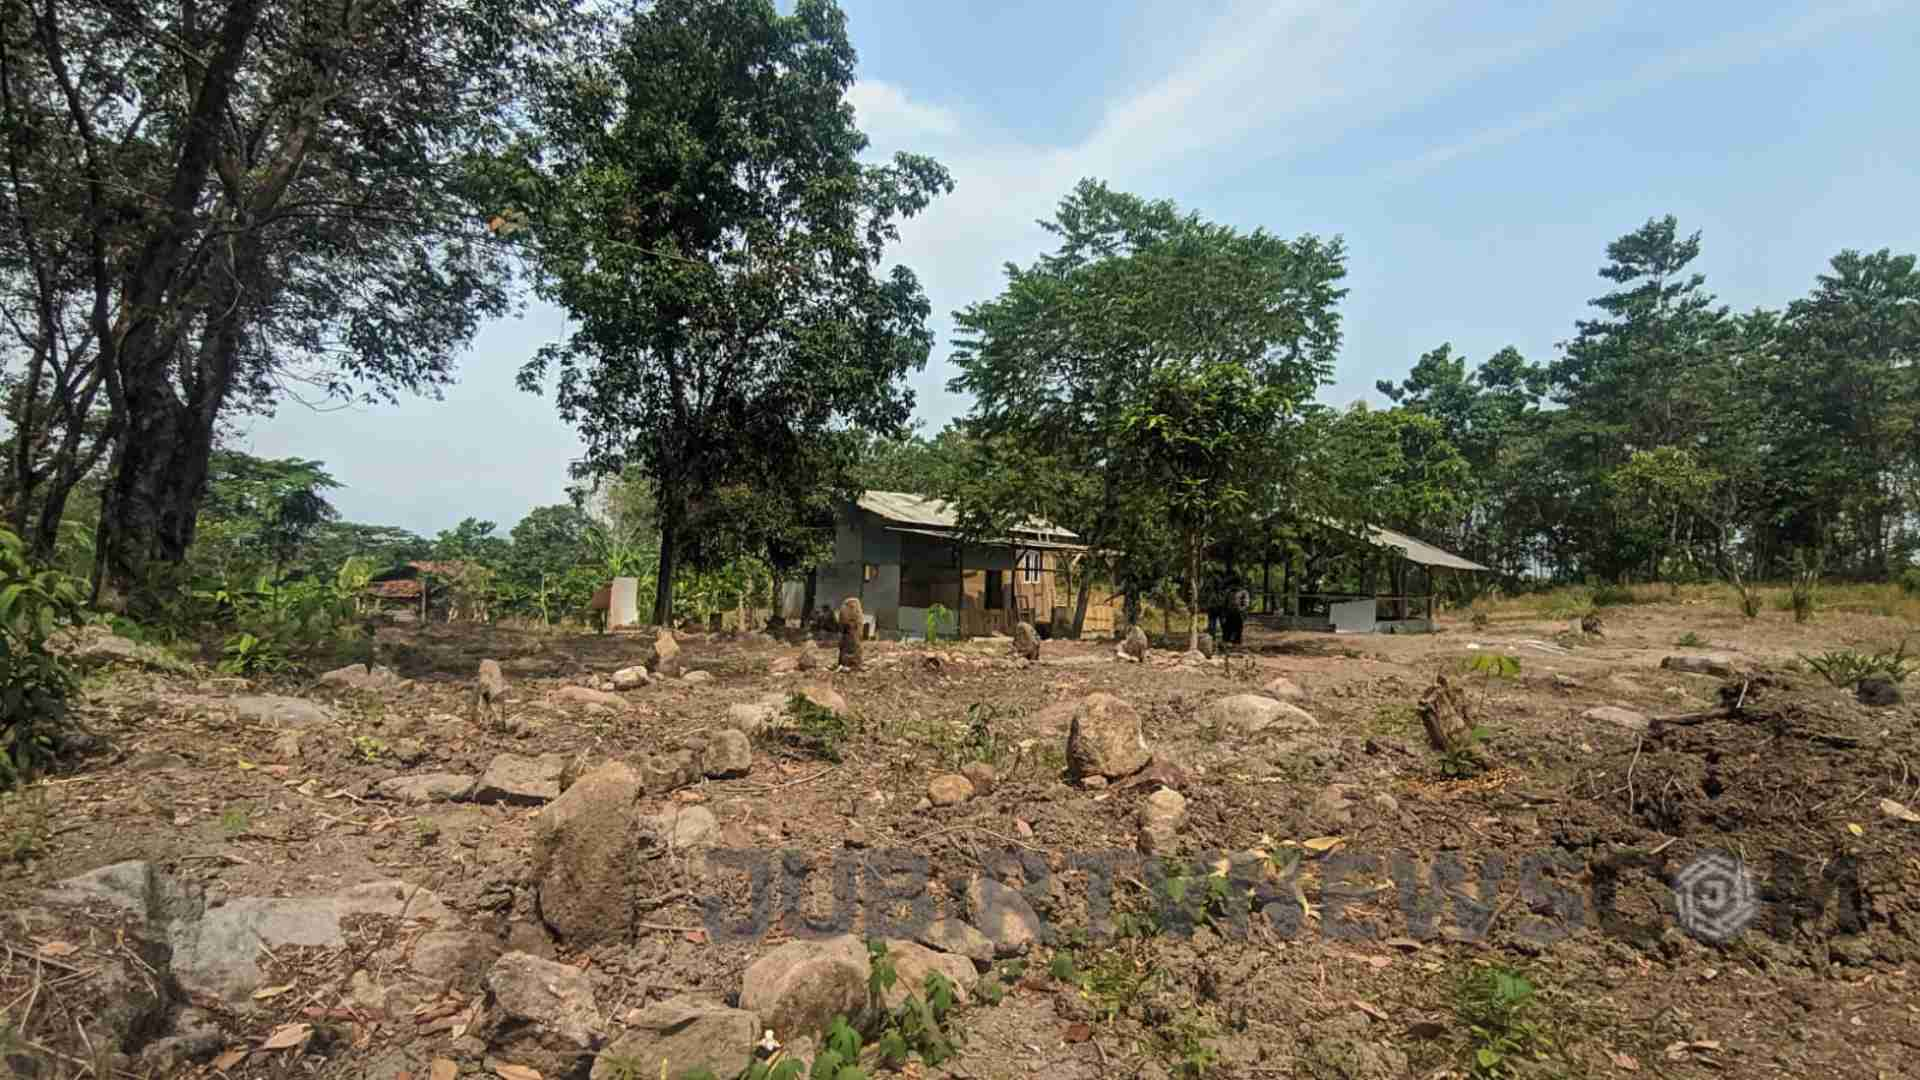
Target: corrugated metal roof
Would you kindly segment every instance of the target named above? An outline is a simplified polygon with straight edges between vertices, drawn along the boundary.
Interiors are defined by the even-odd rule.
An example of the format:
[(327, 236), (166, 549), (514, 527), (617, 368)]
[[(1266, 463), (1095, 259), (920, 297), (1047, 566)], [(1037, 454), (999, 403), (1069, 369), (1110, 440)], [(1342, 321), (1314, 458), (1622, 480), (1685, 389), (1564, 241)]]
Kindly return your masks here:
[[(865, 491), (856, 502), (860, 509), (896, 523), (950, 529), (958, 528), (958, 516), (945, 501), (909, 493), (878, 491)], [(1056, 538), (1077, 539), (1076, 534), (1038, 519), (1030, 519), (1018, 531)]]
[[(981, 546), (1004, 546), (1017, 547), (1023, 550), (1048, 550), (1082, 552), (1089, 550), (1085, 545), (1049, 539), (1036, 539), (1021, 537), (1009, 537), (992, 540), (971, 541)], [(890, 532), (949, 540), (956, 539), (952, 530), (892, 525), (883, 527)]]
[(1422, 565), (1472, 571), (1488, 571), (1487, 567), (1455, 555), (1411, 537), (1380, 527), (1375, 526), (1370, 529), (1371, 535), (1370, 540), (1375, 546), (1399, 549), (1409, 561)]

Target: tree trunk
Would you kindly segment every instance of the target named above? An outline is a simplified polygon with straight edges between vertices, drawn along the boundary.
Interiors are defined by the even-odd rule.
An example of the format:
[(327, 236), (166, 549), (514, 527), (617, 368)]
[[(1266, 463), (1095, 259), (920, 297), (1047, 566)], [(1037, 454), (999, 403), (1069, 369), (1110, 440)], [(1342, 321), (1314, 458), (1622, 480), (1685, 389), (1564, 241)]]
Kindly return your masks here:
[(1092, 573), (1084, 570), (1078, 586), (1075, 611), (1070, 632), (1073, 639), (1078, 640), (1083, 636), (1086, 618), (1090, 605), (1091, 583)]
[(662, 498), (660, 505), (660, 547), (656, 585), (656, 598), (652, 621), (655, 626), (671, 628), (674, 613), (673, 608), (674, 576), (677, 560), (677, 534), (682, 516), (680, 507)]
[(1199, 650), (1200, 586), (1201, 550), (1201, 541), (1196, 537), (1189, 540), (1189, 652)]
[(174, 397), (169, 386), (163, 385), (128, 394), (129, 408), (114, 449), (110, 480), (105, 489), (97, 538), (94, 590), (95, 602), (117, 611), (136, 611), (153, 598), (142, 595), (158, 566), (176, 565), (183, 561), (194, 536), (197, 511), (204, 489), (212, 438), (211, 423), (204, 423)]

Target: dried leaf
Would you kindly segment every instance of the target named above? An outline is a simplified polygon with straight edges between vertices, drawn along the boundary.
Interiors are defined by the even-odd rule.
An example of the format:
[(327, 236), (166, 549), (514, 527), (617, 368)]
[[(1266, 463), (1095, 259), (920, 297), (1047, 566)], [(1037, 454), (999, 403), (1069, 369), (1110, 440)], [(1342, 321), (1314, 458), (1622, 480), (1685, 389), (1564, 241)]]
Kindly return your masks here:
[(483, 1005), (482, 1001), (476, 1000), (456, 1024), (451, 1027), (450, 1037), (456, 1039), (461, 1037), (478, 1024)]
[(525, 1066), (505, 1064), (495, 1064), (494, 1070), (497, 1076), (504, 1080), (544, 1080), (543, 1076), (538, 1070)]
[(246, 1048), (230, 1048), (212, 1060), (211, 1065), (214, 1070), (224, 1072), (233, 1068), (245, 1059), (249, 1052)]
[(1860, 825), (1856, 823), (1847, 823), (1847, 830), (1853, 835), (1857, 837), (1864, 835), (1864, 828)]
[(1383, 970), (1391, 966), (1392, 961), (1390, 957), (1384, 956), (1372, 956), (1365, 958), (1369, 965), (1377, 970)]
[(290, 767), (286, 765), (270, 765), (263, 767), (263, 771), (275, 778), (284, 779), (290, 774)]
[(1386, 938), (1383, 944), (1409, 952), (1417, 952), (1424, 947), (1421, 943), (1414, 939), (1403, 937)]
[(250, 771), (258, 767), (253, 763), (244, 759), (236, 759), (235, 764), (238, 769), (242, 771)]
[(1353, 1003), (1354, 1007), (1376, 1020), (1383, 1022), (1388, 1022), (1390, 1018), (1385, 1012), (1367, 1002), (1356, 999)]
[(1083, 1022), (1077, 1022), (1069, 1025), (1063, 1036), (1064, 1041), (1071, 1044), (1084, 1043), (1091, 1039), (1092, 1031), (1090, 1026)]
[(1612, 1056), (1613, 1063), (1622, 1070), (1636, 1073), (1639, 1069), (1639, 1064), (1635, 1058), (1628, 1054), (1615, 1052)]
[(304, 1023), (289, 1023), (278, 1028), (261, 1044), (260, 1049), (269, 1051), (286, 1049), (302, 1045), (312, 1034), (312, 1025)]
[(436, 1058), (431, 1063), (429, 1080), (456, 1080), (458, 1073), (458, 1066), (455, 1061), (443, 1058)]
[(251, 995), (254, 1000), (267, 1000), (281, 995), (294, 989), (296, 984), (285, 984), (279, 986), (267, 987), (257, 990)]
[(1883, 815), (1908, 823), (1920, 823), (1920, 814), (1894, 800), (1884, 798), (1879, 801), (1879, 808)]
[(696, 944), (705, 944), (707, 941), (707, 936), (704, 930), (700, 929), (685, 931), (684, 937), (688, 942)]
[(1447, 1028), (1443, 1024), (1432, 1021), (1419, 1021), (1408, 1026), (1407, 1033), (1411, 1037), (1423, 1040), (1430, 1040), (1439, 1038), (1445, 1034)]
[(1329, 836), (1311, 838), (1303, 842), (1302, 846), (1310, 851), (1318, 853), (1329, 851), (1345, 842), (1345, 837)]
[(78, 951), (78, 947), (66, 941), (56, 940), (45, 942), (39, 946), (38, 952), (42, 955), (50, 957), (63, 957), (71, 955)]

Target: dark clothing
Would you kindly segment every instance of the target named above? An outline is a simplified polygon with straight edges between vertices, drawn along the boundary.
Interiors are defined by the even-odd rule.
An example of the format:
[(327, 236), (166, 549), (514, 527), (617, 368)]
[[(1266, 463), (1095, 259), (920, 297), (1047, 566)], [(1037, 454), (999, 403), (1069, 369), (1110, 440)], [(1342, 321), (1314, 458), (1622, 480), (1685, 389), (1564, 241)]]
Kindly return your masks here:
[(1222, 639), (1226, 644), (1237, 645), (1241, 644), (1244, 625), (1244, 615), (1237, 608), (1229, 607), (1222, 617), (1223, 631)]

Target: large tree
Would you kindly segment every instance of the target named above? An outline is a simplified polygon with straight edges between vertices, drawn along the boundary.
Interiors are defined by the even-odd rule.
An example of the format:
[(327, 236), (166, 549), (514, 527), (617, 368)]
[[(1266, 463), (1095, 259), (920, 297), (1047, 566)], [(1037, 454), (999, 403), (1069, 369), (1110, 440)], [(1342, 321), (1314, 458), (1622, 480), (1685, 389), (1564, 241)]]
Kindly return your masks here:
[[(1165, 512), (1164, 492), (1124, 471), (1129, 416), (1139, 417), (1159, 373), (1214, 363), (1240, 364), (1258, 388), (1277, 388), (1285, 399), (1303, 404), (1328, 377), (1340, 339), (1337, 305), (1344, 268), (1343, 244), (1308, 235), (1291, 241), (1260, 230), (1242, 232), (1087, 179), (1062, 200), (1053, 220), (1041, 223), (1060, 243), (1028, 267), (1009, 265), (1002, 294), (958, 313), (953, 390), (974, 396), (969, 428), (1016, 457), (1045, 462), (1067, 482), (1030, 486), (1033, 511), (1077, 532), (1100, 554), (1125, 550), (1156, 563), (1140, 546), (1159, 534), (1137, 530), (1136, 523)], [(1137, 583), (1151, 575), (1116, 564), (1108, 569), (1115, 578)], [(1083, 578), (1073, 622), (1082, 627), (1089, 595)]]
[[(40, 521), (56, 523), (70, 486), (103, 454), (108, 472), (97, 539), (96, 592), (114, 604), (137, 599), (154, 565), (180, 562), (191, 543), (218, 429), (234, 409), (266, 409), (291, 389), (350, 399), (432, 389), (450, 379), (455, 355), (483, 319), (505, 308), (506, 263), (471, 204), (468, 162), (506, 131), (526, 59), (566, 23), (566, 0), (169, 0), (164, 2), (11, 0), (0, 5), (0, 117), (10, 148), (3, 185), (10, 211), (3, 288), (21, 302), (8, 329), (27, 365), (12, 404), (19, 437), (13, 468), (17, 520), (38, 500)], [(46, 463), (30, 462), (32, 448), (54, 448)], [(88, 426), (102, 403), (106, 422)]]
[(654, 620), (671, 621), (674, 572), (702, 503), (733, 484), (773, 491), (815, 455), (814, 442), (842, 425), (896, 433), (911, 414), (912, 394), (903, 381), (929, 355), (928, 302), (910, 270), (881, 264), (898, 222), (952, 187), (946, 171), (931, 159), (903, 154), (879, 166), (860, 160), (867, 146), (847, 99), (856, 67), (842, 12), (829, 0), (800, 0), (786, 16), (769, 0), (661, 0), (637, 12), (607, 49), (550, 86), (537, 108), (543, 134), (513, 165), (525, 238), (538, 266), (540, 293), (569, 311), (574, 332), (540, 352), (522, 371), (522, 385), (538, 391), (555, 374), (560, 413), (578, 428), (587, 446), (575, 472), (600, 477), (636, 466), (654, 485), (661, 540)]

